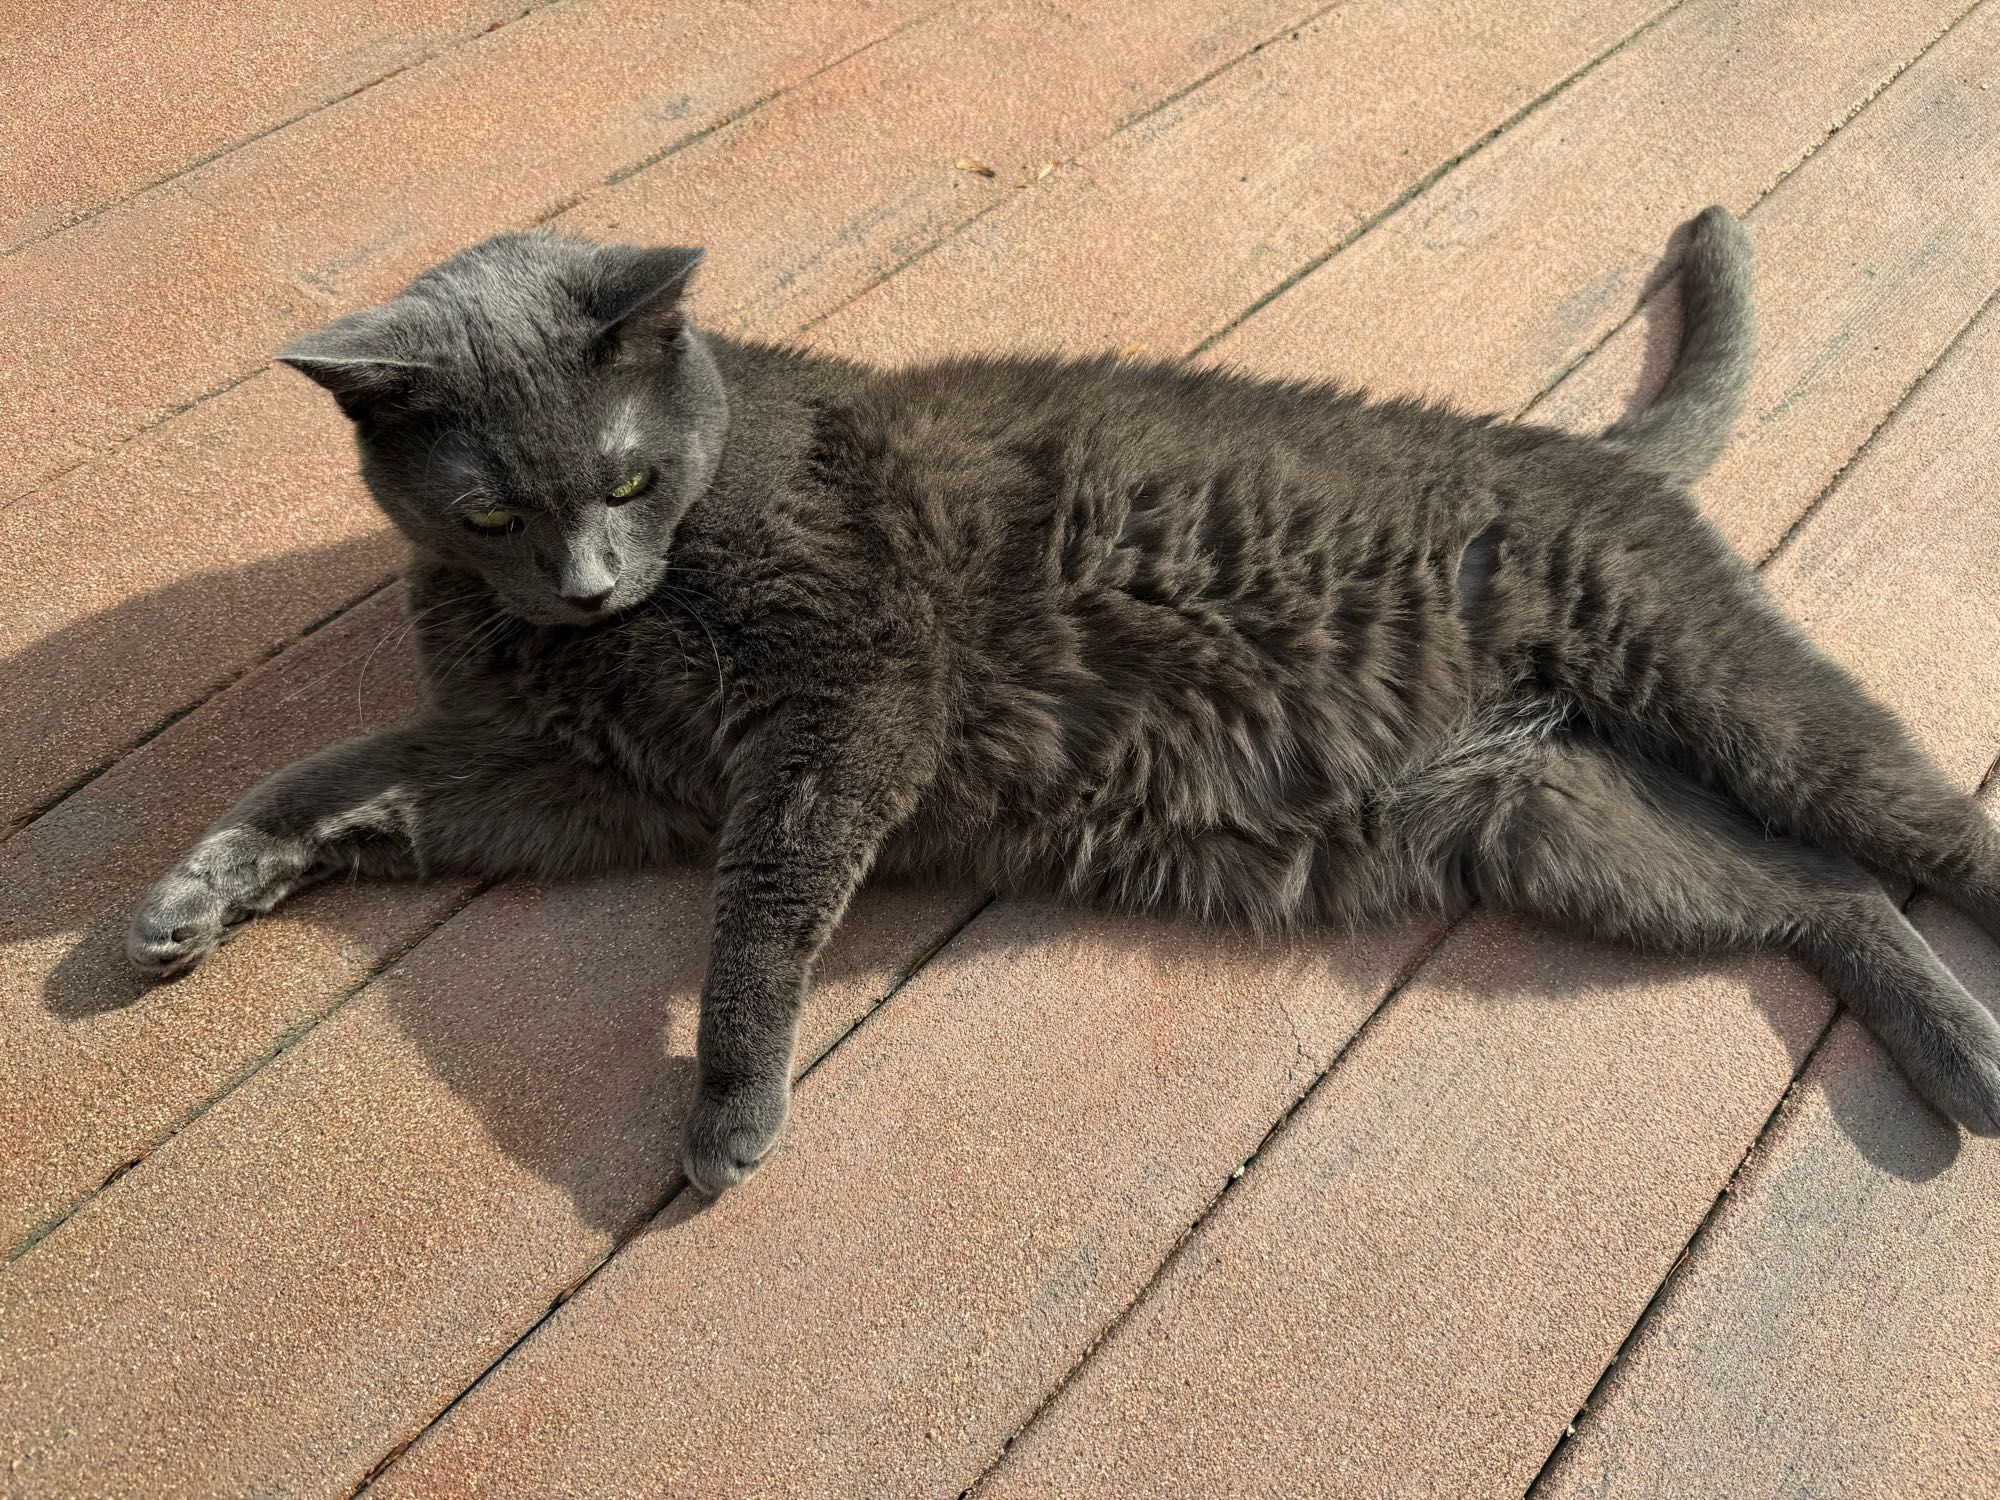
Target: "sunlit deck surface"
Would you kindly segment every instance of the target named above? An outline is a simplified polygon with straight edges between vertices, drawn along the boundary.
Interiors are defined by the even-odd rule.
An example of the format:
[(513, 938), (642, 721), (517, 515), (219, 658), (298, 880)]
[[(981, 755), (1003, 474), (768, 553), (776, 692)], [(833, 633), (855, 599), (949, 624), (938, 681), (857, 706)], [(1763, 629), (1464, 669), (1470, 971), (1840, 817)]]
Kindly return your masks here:
[[(262, 771), (413, 708), (396, 540), (363, 495), (335, 406), (270, 354), (491, 231), (545, 223), (599, 237), (708, 245), (695, 308), (710, 324), (885, 360), (1020, 345), (1178, 357), (1353, 381), (1590, 430), (1656, 381), (1676, 328), (1670, 232), (1712, 200), (1743, 215), (1757, 250), (1761, 347), (1745, 419), (1699, 497), (1789, 612), (1901, 713), (1956, 781), (1980, 786), (2000, 746), (2000, 0), (1013, 1), (939, 6), (926, 0), (326, 0), (314, 6), (42, 2), (0, 24), (0, 1246), (0, 1492), (9, 1496), (516, 1495), (828, 1497), (2000, 1495), (2000, 1151), (1927, 1113), (1869, 1038), (1789, 963), (1653, 961), (1489, 915), (1284, 945), (947, 889), (870, 890), (837, 937), (807, 1006), (792, 1127), (759, 1177), (710, 1206), (677, 1175), (707, 903), (699, 869), (565, 886), (335, 886), (257, 925), (186, 982), (146, 990), (125, 972), (121, 930), (135, 895)], [(1922, 894), (1912, 916), (1979, 994), (2000, 998), (2000, 951)]]

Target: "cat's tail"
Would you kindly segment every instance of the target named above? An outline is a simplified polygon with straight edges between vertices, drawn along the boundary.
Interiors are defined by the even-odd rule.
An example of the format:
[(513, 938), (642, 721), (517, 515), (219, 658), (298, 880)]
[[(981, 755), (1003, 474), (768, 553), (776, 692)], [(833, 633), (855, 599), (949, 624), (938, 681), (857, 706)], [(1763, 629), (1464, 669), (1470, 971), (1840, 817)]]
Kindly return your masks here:
[(1711, 467), (1725, 446), (1749, 377), (1754, 339), (1748, 236), (1725, 208), (1711, 205), (1693, 221), (1681, 270), (1682, 332), (1676, 361), (1657, 399), (1645, 409), (1612, 425), (1603, 436), (1649, 466), (1682, 483), (1691, 483)]

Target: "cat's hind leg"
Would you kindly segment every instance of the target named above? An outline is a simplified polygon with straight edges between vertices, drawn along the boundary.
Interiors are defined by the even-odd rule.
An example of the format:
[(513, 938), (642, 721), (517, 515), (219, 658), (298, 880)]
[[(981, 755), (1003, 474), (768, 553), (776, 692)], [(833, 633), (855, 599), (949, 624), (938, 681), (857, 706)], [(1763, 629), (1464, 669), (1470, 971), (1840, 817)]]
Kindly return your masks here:
[(1874, 1032), (1926, 1100), (1976, 1133), (2000, 1135), (2000, 1022), (1953, 978), (1876, 882), (1851, 860), (1795, 840), (1771, 835), (1736, 809), (1669, 770), (1634, 761), (1589, 739), (1551, 741), (1523, 758), (1518, 776), (1489, 805), (1465, 851), (1475, 891), (1487, 901), (1576, 933), (1652, 951), (1696, 955), (1743, 951), (1789, 950)]
[(1705, 526), (1663, 529), (1654, 546), (1629, 549), (1624, 560), (1652, 575), (1650, 588), (1606, 591), (1607, 607), (1567, 610), (1572, 625), (1544, 658), (1554, 685), (1578, 698), (1603, 733), (1649, 755), (1668, 758), (1707, 784), (1719, 786), (1768, 827), (1847, 854), (1875, 870), (1904, 876), (1927, 885), (2000, 938), (2000, 836), (1971, 797), (1950, 784), (1890, 712), (1778, 611), (1734, 553)]
[(127, 953), (141, 972), (165, 980), (187, 970), (249, 920), (319, 879), (347, 873), (390, 878), (453, 874), (558, 876), (659, 862), (679, 851), (683, 835), (665, 810), (643, 804), (616, 774), (558, 757), (549, 747), (476, 723), (436, 717), (331, 747), (275, 773), (249, 792), (141, 899), (128, 928)]

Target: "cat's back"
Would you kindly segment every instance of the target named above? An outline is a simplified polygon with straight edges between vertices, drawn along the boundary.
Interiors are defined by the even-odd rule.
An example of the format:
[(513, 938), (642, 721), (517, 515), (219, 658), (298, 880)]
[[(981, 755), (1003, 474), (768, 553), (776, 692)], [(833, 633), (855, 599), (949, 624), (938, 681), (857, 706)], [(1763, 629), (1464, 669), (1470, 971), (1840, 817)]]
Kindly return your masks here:
[(1419, 401), (1372, 402), (1360, 393), (1325, 383), (1271, 381), (1228, 370), (1104, 358), (1084, 360), (1028, 356), (967, 357), (871, 373), (852, 382), (838, 415), (845, 460), (866, 467), (885, 467), (897, 476), (986, 494), (1043, 495), (1196, 475), (1215, 476), (1274, 463), (1302, 487), (1291, 497), (1331, 515), (1404, 509), (1399, 491), (1444, 482), (1458, 488), (1488, 464), (1487, 420)]
[(1300, 582), (1328, 603), (1332, 572), (1381, 569), (1392, 554), (1409, 558), (1453, 550), (1492, 516), (1506, 461), (1487, 420), (1419, 402), (1376, 403), (1334, 386), (1260, 380), (1228, 371), (1098, 360), (994, 356), (869, 373), (819, 416), (812, 457), (818, 476), (854, 494), (901, 567), (983, 596), (998, 584), (1043, 600), (1111, 586), (1172, 606), (1222, 602), (1306, 605)]
[(1352, 634), (1367, 595), (1407, 616), (1457, 605), (1467, 548), (1504, 537), (1519, 558), (1678, 538), (1700, 520), (1687, 492), (1599, 440), (1403, 398), (1381, 401), (1326, 383), (1270, 381), (1235, 372), (1103, 359), (968, 358), (861, 376), (837, 408), (822, 411), (813, 452), (821, 472), (852, 493), (901, 569), (977, 607), (1007, 600), (1076, 607), (1119, 593), (1159, 608), (1319, 623)]

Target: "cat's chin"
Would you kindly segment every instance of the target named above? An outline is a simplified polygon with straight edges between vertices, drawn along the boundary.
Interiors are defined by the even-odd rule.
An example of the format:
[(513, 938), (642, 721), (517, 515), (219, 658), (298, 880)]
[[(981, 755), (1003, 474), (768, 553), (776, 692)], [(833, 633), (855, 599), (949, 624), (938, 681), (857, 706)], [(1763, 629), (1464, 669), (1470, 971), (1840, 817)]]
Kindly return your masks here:
[(628, 612), (637, 601), (587, 611), (560, 603), (525, 603), (502, 599), (497, 601), (500, 611), (512, 619), (535, 628), (587, 628), (612, 623)]

